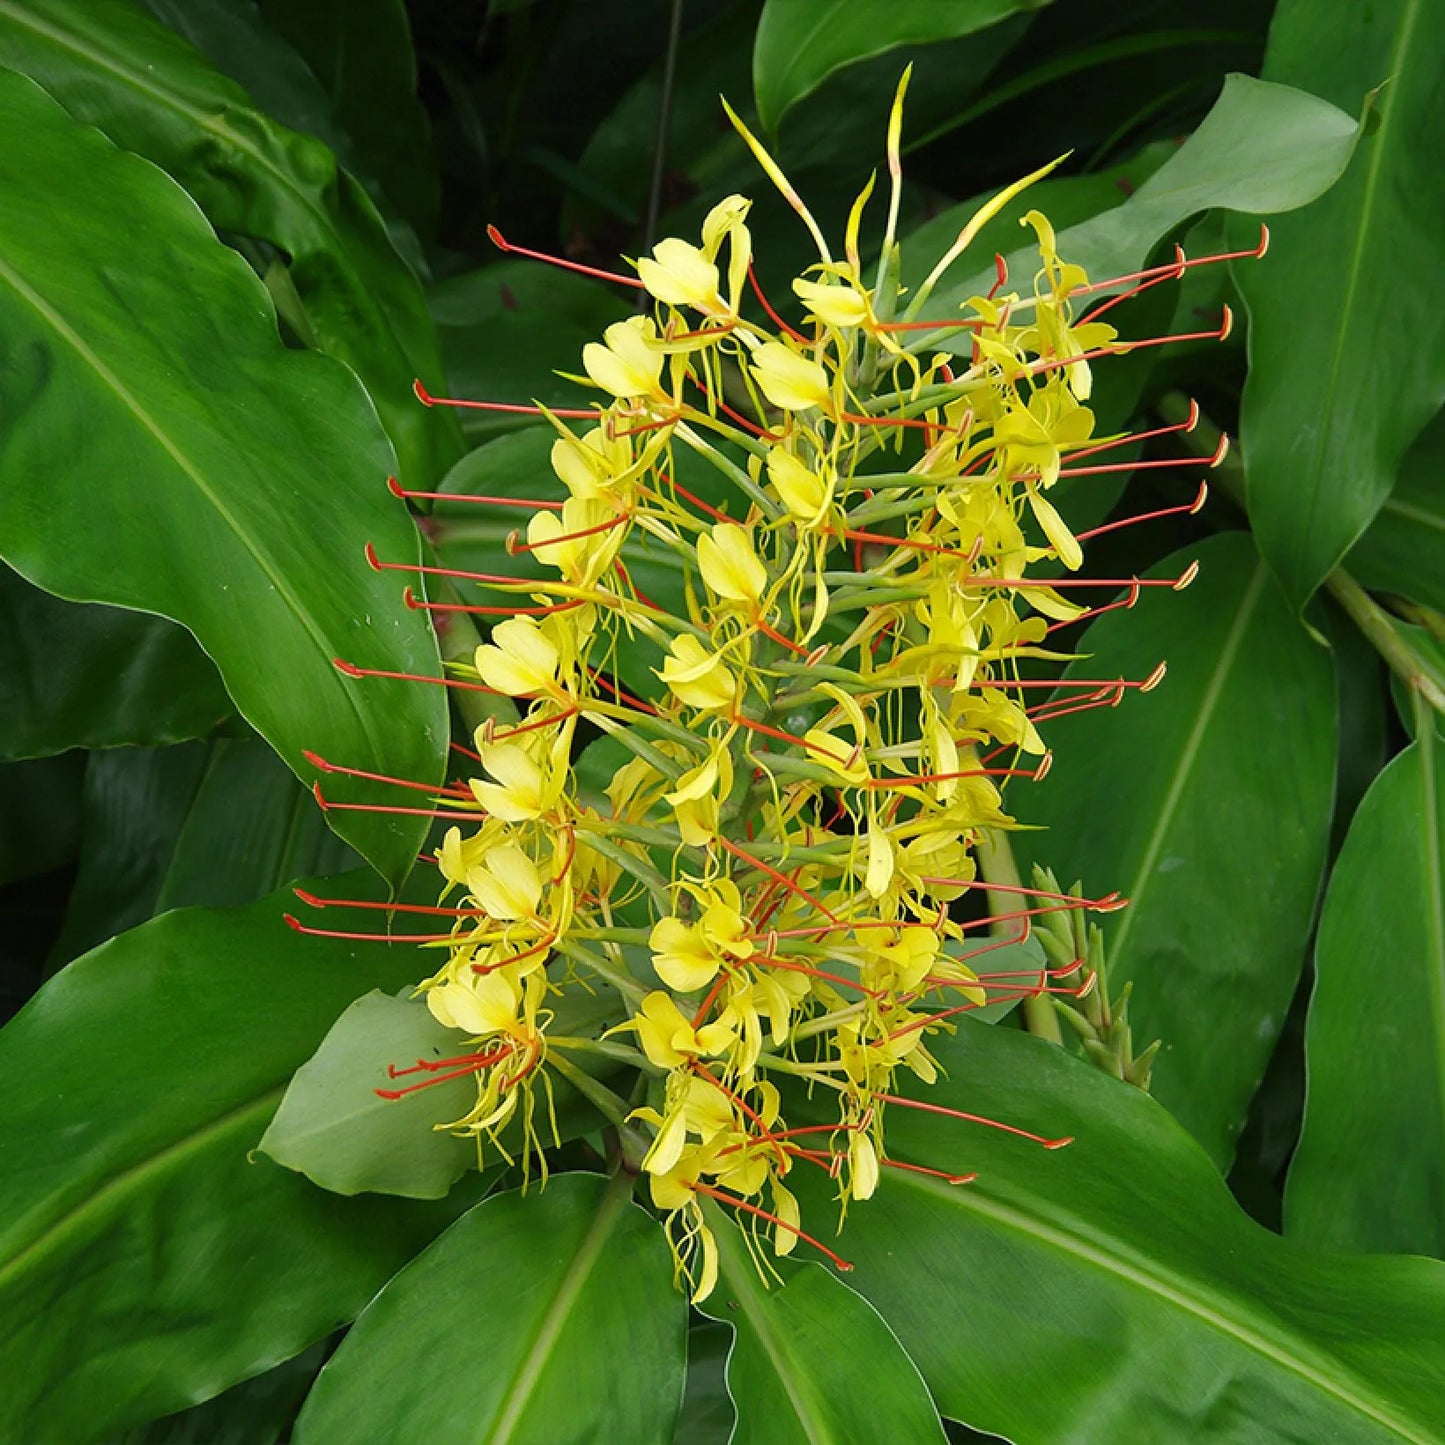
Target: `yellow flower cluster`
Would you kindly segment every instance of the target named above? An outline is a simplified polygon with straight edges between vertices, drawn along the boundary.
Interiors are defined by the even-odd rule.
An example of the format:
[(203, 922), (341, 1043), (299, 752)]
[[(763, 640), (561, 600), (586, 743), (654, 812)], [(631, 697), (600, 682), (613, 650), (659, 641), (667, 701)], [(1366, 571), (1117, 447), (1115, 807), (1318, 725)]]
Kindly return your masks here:
[[(843, 1204), (870, 1198), (889, 1159), (883, 1126), (900, 1070), (934, 1080), (930, 1038), (1000, 988), (972, 965), (999, 942), (968, 909), (982, 836), (1013, 825), (1001, 795), (1010, 775), (1038, 775), (1049, 759), (1018, 674), (1023, 658), (1053, 658), (1048, 633), (1081, 612), (1049, 578), (1079, 567), (1082, 549), (1048, 496), (1069, 456), (1094, 448), (1089, 359), (1113, 348), (1113, 328), (1074, 311), (1088, 278), (1058, 258), (1048, 220), (1028, 212), (1041, 260), (1031, 292), (978, 295), (945, 321), (917, 319), (938, 276), (1025, 181), (985, 205), (903, 312), (898, 283), (898, 106), (888, 145), (893, 192), (877, 278), (865, 285), (858, 246), (866, 189), (852, 211), (840, 260), (771, 158), (738, 127), (816, 239), (820, 260), (792, 284), (806, 318), (796, 330), (750, 299), (749, 201), (733, 195), (709, 212), (698, 244), (671, 237), (635, 264), (654, 309), (613, 325), (581, 356), (587, 383), (601, 395), (592, 425), (574, 430), (556, 414), (552, 465), (566, 496), (537, 510), (512, 548), (529, 552), (547, 578), (514, 583), (515, 610), (452, 678), (516, 702), (515, 721), (488, 720), (475, 734), (476, 776), (467, 782), (476, 828), (450, 827), (436, 855), (456, 915), (443, 966), (421, 986), (433, 1015), (471, 1041), (477, 1105), (448, 1127), (496, 1142), (524, 1119), (525, 1148), (536, 1149), (532, 1087), (555, 1070), (612, 1112), (625, 1159), (644, 1177), (696, 1299), (712, 1290), (718, 1265), (706, 1201), (734, 1205), (786, 1255), (804, 1235), (789, 1175), (805, 1163), (828, 1171)], [(635, 591), (624, 558), (639, 532), (687, 577), (687, 615), (666, 613)], [(604, 797), (583, 794), (572, 766), (580, 738), (601, 730), (627, 751)], [(615, 1024), (599, 1039), (548, 1034), (565, 997), (579, 992), (616, 998)], [(789, 1128), (778, 1083), (793, 1079), (837, 1101), (832, 1125)], [(610, 678), (619, 647), (652, 652), (653, 699), (632, 697)], [(676, 482), (683, 451), (714, 467), (732, 494), (713, 506)], [(624, 1101), (580, 1065), (632, 1066), (639, 1089)], [(936, 350), (943, 337), (964, 335), (968, 360)]]

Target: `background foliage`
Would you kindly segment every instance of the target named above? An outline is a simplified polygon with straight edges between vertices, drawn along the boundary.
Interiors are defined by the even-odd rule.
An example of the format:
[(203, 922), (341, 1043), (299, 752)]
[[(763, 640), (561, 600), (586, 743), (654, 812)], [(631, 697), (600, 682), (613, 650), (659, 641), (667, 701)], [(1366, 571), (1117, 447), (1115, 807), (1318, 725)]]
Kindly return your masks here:
[[(1426, 138), (1445, 105), (1445, 3), (1226, 0), (1191, 15), (1157, 0), (494, 0), (0, 0), (0, 893), (0, 1080), (0, 1438), (19, 1441), (757, 1441), (910, 1439), (1445, 1440), (1445, 805), (1437, 709), (1445, 702), (1445, 312), (1436, 293), (1445, 184)], [(952, 1103), (994, 1100), (1021, 1124), (1079, 1140), (1057, 1155), (950, 1124), (949, 1150), (982, 1178), (962, 1191), (903, 1176), (850, 1216), (846, 1281), (805, 1263), (765, 1293), (734, 1234), (708, 1315), (686, 1309), (647, 1215), (598, 1176), (585, 1113), (568, 1126), (571, 1173), (522, 1201), (509, 1178), (466, 1176), (445, 1141), (422, 1140), (403, 1172), (360, 1098), (357, 1147), (338, 1141), (330, 1194), (254, 1150), (288, 1083), (350, 1004), (377, 1030), (415, 963), (382, 947), (296, 938), (280, 924), (291, 882), (373, 864), (330, 890), (399, 885), (424, 838), (420, 821), (355, 814), (330, 833), (300, 783), (306, 748), (400, 776), (441, 778), (447, 731), (440, 689), (357, 690), (330, 663), (436, 674), (439, 641), (362, 551), (419, 561), (423, 542), (383, 483), (392, 471), (417, 490), (540, 495), (546, 437), (520, 420), (422, 410), (410, 385), (500, 401), (563, 401), (580, 346), (628, 306), (603, 284), (497, 254), (485, 232), (604, 266), (696, 225), (722, 194), (751, 193), (760, 279), (776, 295), (808, 260), (807, 239), (721, 118), (719, 91), (761, 128), (829, 231), (880, 157), (889, 98), (908, 61), (904, 254), (936, 255), (982, 196), (1066, 150), (1071, 158), (979, 238), (975, 273), (1018, 246), (1017, 215), (1038, 204), (1062, 230), (1061, 252), (1103, 276), (1188, 251), (1250, 246), (1271, 216), (1267, 259), (1205, 269), (1135, 305), (1128, 333), (1194, 332), (1236, 308), (1231, 343), (1146, 351), (1099, 369), (1101, 430), (1157, 428), (1200, 401), (1202, 457), (1219, 427), (1237, 439), (1204, 512), (1107, 536), (1089, 555), (1100, 576), (1171, 575), (1197, 557), (1199, 582), (1098, 620), (1079, 644), (1093, 677), (1172, 669), (1158, 693), (1053, 726), (1058, 766), (1028, 799), (1027, 855), (1134, 903), (1108, 927), (1111, 984), (1131, 984), (1135, 1032), (1162, 1039), (1152, 1099), (1008, 1020), (965, 1026), (946, 1052)], [(1076, 481), (1063, 508), (1077, 527), (1187, 499), (1194, 481), (1148, 468)], [(512, 521), (438, 506), (425, 533), (452, 565), (495, 563)], [(679, 599), (680, 585), (642, 554), (628, 563), (645, 592)], [(916, 1115), (899, 1124), (899, 1157), (938, 1156)], [(319, 1125), (283, 1112), (276, 1129), (307, 1138)], [(960, 270), (939, 307), (975, 289)]]

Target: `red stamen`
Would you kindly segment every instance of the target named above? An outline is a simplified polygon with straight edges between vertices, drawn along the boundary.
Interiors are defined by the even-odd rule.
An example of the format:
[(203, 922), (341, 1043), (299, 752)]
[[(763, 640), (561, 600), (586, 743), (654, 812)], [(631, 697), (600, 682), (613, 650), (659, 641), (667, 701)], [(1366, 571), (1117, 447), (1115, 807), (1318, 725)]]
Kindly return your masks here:
[(1052, 1139), (991, 1119), (940, 1105), (893, 1095), (876, 1095), (877, 1101), (914, 1109), (987, 1126), (1037, 1143), (1046, 1149), (1053, 1150), (1063, 1147), (1073, 1142), (1073, 1136)]
[(301, 923), (294, 915), (287, 913), (282, 915), (288, 926), (299, 933), (309, 936), (324, 937), (352, 941), (361, 941), (404, 944), (417, 944), (450, 941), (455, 935), (448, 933), (417, 935), (398, 935), (319, 929)]
[[(580, 705), (573, 705), (558, 713), (526, 722), (506, 730), (494, 733), (487, 741), (496, 742), (533, 731), (563, 721), (577, 714), (580, 710)], [(481, 761), (479, 756), (476, 761)]]
[(1094, 528), (1077, 536), (1080, 542), (1133, 525), (1180, 514), (1196, 515), (1203, 507), (1207, 499), (1208, 491), (1207, 482), (1201, 481), (1197, 494), (1191, 502), (1160, 509), (1155, 511), (1126, 518)]
[(593, 681), (612, 693), (619, 702), (652, 716), (657, 716), (657, 709), (650, 704), (634, 697), (604, 675), (600, 670), (588, 666), (587, 669)]
[(411, 563), (401, 563), (379, 560), (372, 543), (368, 542), (364, 550), (368, 564), (375, 571), (395, 571), (414, 572), (425, 575), (435, 575), (458, 579), (512, 586), (536, 585), (526, 583), (520, 579), (498, 574), (479, 573)]
[(1059, 630), (1103, 615), (1114, 610), (1130, 610), (1135, 606), (1141, 594), (1141, 589), (1137, 586), (1132, 586), (1125, 597), (1095, 608), (1089, 609), (1073, 617), (1049, 624), (1046, 628), (1045, 635), (1050, 635)]
[(766, 636), (796, 654), (805, 658), (811, 655), (810, 651), (783, 635), (773, 628), (758, 615), (753, 620), (754, 627)]
[(1203, 465), (1210, 469), (1218, 468), (1229, 451), (1229, 438), (1222, 434), (1214, 454), (1207, 460), (1196, 457), (1186, 457), (1124, 462), (1087, 467), (1063, 467), (1059, 473), (1060, 477), (1077, 476)]
[(863, 785), (866, 789), (884, 789), (907, 788), (971, 777), (1024, 777), (1037, 781), (1042, 779), (1049, 771), (1052, 755), (1047, 753), (1037, 769), (1009, 768), (978, 768), (953, 772), (924, 774), (901, 778), (871, 779)]
[[(453, 1079), (475, 1075), (478, 1071), (506, 1056), (509, 1049), (483, 1061), (473, 1062), (463, 1067), (447, 1073), (436, 1074), (416, 1084), (407, 1086), (399, 1090), (375, 1089), (374, 1093), (387, 1100), (394, 1101), (415, 1092)], [(392, 1077), (411, 1072), (411, 1070), (393, 1072)]]
[(507, 254), (514, 254), (584, 275), (638, 289), (645, 289), (642, 282), (636, 278), (592, 267), (517, 245), (506, 240), (496, 225), (488, 224), (486, 228), (487, 236), (498, 249)]
[(435, 795), (450, 795), (470, 798), (470, 793), (459, 787), (439, 784), (435, 785), (395, 777), (378, 773), (333, 764), (312, 751), (303, 749), (303, 755), (307, 761), (324, 773), (337, 774), (409, 789)]
[(840, 1272), (851, 1272), (854, 1266), (811, 1235), (764, 1209), (745, 1200), (695, 1180), (691, 1185), (692, 1189), (722, 1203), (749, 1213), (785, 1230), (799, 1239), (811, 1245), (827, 1257)]
[(476, 691), (493, 696), (507, 696), (499, 691), (481, 684), (443, 677), (439, 678), (386, 670), (366, 669), (337, 657), (332, 661), (337, 670), (350, 677), (401, 680), (456, 688), (460, 690)]
[(1201, 414), (1197, 402), (1191, 398), (1189, 415), (1184, 422), (1163, 426), (1150, 430), (1109, 439), (1075, 450), (1070, 450), (1066, 453), (1071, 461), (1123, 446), (1135, 444), (1164, 435), (1193, 432)]
[(508, 554), (525, 553), (606, 532), (612, 530), (630, 520), (630, 513), (622, 513), (604, 522), (569, 533), (564, 533), (537, 543), (526, 543), (516, 540), (519, 534), (515, 532), (509, 534), (506, 543)]
[(922, 876), (921, 881), (929, 884), (970, 889), (982, 889), (992, 892), (1042, 898), (1083, 906), (1093, 911), (1105, 913), (1114, 912), (1128, 904), (1117, 890), (1097, 899), (1083, 899), (1071, 894), (977, 879), (957, 879)]
[(325, 798), (318, 782), (313, 784), (312, 791), (318, 805), (324, 812), (335, 811), (354, 811), (390, 815), (420, 816), (436, 819), (475, 822), (486, 816), (482, 810), (449, 812), (438, 809), (424, 809), (399, 806), (336, 802)]
[(841, 921), (824, 905), (791, 879), (761, 860), (756, 858), (724, 837), (718, 834), (717, 842), (736, 858), (766, 874), (812, 906), (836, 925), (841, 926)]
[(504, 1058), (514, 1050), (514, 1045), (508, 1044), (487, 1054), (474, 1053), (451, 1058), (431, 1061), (419, 1060), (413, 1065), (403, 1069), (389, 1065), (387, 1071), (388, 1077), (394, 1079), (422, 1072), (431, 1073), (466, 1064), (473, 1064), (479, 1067), (485, 1067)]
[(730, 520), (726, 513), (719, 511), (685, 488), (674, 478), (665, 478), (673, 489), (706, 514), (721, 522), (726, 522)]
[(867, 988), (858, 981), (803, 964), (794, 959), (775, 956), (756, 954), (744, 961), (750, 964), (764, 965), (801, 973), (840, 985), (860, 992), (869, 997), (881, 998), (886, 996), (886, 991)]
[(1124, 355), (1136, 350), (1195, 340), (1223, 341), (1229, 336), (1233, 326), (1233, 314), (1230, 306), (1224, 305), (1221, 324), (1217, 329), (1175, 334), (1158, 337), (1116, 342), (1068, 357), (1047, 358), (1024, 367), (1024, 374), (1032, 376), (1107, 356)]
[(748, 278), (755, 295), (769, 318), (781, 331), (804, 346), (812, 344), (809, 339), (788, 325), (778, 314), (771, 305), (762, 290), (755, 275), (751, 259), (748, 264)]
[(323, 898), (299, 888), (293, 888), (294, 895), (307, 905), (320, 909), (332, 907), (389, 912), (400, 912), (421, 915), (459, 918), (466, 917), (486, 916), (484, 910), (477, 908), (468, 909), (431, 905), (410, 904), (364, 900)]
[(404, 489), (393, 475), (387, 478), (388, 488), (394, 496), (403, 499), (425, 499), (490, 505), (504, 507), (538, 510), (562, 511), (564, 502), (535, 500), (483, 495), (422, 491)]
[(1198, 564), (1194, 561), (1177, 579), (1160, 578), (1156, 579), (1132, 577), (1099, 579), (1070, 577), (1053, 579), (1005, 578), (992, 578), (985, 576), (970, 576), (959, 585), (967, 587), (1003, 587), (1019, 589), (1042, 588), (1057, 590), (1097, 588), (1125, 588), (1137, 585), (1141, 587), (1167, 587), (1178, 592), (1189, 586), (1198, 574)]
[[(465, 399), (434, 397), (425, 388), (419, 379), (412, 384), (414, 393), (422, 404), (428, 407), (438, 406), (537, 416), (546, 415), (541, 407), (534, 405), (511, 404)], [(579, 409), (549, 408), (551, 416), (566, 418), (596, 420), (600, 413), (595, 409)]]
[(549, 949), (556, 940), (557, 932), (553, 930), (527, 949), (494, 963), (482, 965), (471, 964), (472, 971), (480, 975), (486, 975), (541, 953)]
[(1167, 670), (1167, 664), (1162, 661), (1148, 677), (1134, 680), (1116, 679), (1111, 680), (1062, 678), (1058, 679), (975, 679), (973, 686), (982, 688), (987, 687), (1011, 689), (1040, 688), (1090, 688), (1117, 687), (1147, 692), (1153, 690), (1163, 679)]

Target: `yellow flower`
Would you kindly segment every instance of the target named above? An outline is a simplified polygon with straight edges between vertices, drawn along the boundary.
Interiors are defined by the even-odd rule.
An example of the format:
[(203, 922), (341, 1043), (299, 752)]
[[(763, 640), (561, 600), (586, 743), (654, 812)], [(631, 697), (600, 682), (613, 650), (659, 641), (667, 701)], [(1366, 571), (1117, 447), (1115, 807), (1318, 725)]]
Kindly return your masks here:
[(841, 330), (859, 327), (871, 318), (871, 308), (867, 297), (851, 286), (794, 279), (792, 289), (807, 306), (809, 314), (826, 326)]
[(620, 1028), (636, 1028), (644, 1053), (658, 1067), (676, 1068), (697, 1057), (710, 1057), (725, 1051), (736, 1037), (731, 1025), (720, 1020), (694, 1028), (668, 993), (654, 990), (643, 999), (638, 1015)]
[(489, 850), (480, 866), (470, 871), (467, 882), (469, 890), (479, 906), (492, 918), (499, 921), (517, 921), (535, 917), (542, 890), (541, 876), (532, 860), (517, 845), (507, 844)]
[(634, 399), (657, 395), (665, 355), (656, 347), (657, 337), (655, 325), (650, 317), (634, 316), (608, 326), (604, 332), (605, 344), (589, 343), (583, 349), (583, 367), (593, 382), (619, 399)]
[(476, 671), (486, 685), (509, 696), (524, 697), (551, 691), (556, 687), (561, 660), (560, 650), (543, 628), (530, 617), (507, 618), (493, 629), (491, 642), (478, 647), (475, 656)]
[(824, 519), (833, 495), (834, 479), (830, 472), (826, 479), (808, 467), (785, 447), (773, 446), (767, 454), (767, 468), (770, 481), (793, 519), (803, 526), (814, 526)]
[(758, 604), (767, 585), (768, 577), (766, 568), (755, 552), (749, 532), (737, 523), (718, 523), (697, 539), (698, 566), (706, 583), (717, 596), (729, 601)]
[(737, 688), (736, 680), (719, 655), (705, 648), (692, 634), (682, 633), (672, 640), (661, 670), (657, 674), (682, 703), (701, 710), (714, 711), (730, 710), (736, 698)]
[(802, 356), (782, 342), (768, 341), (759, 346), (752, 354), (750, 365), (754, 376), (762, 392), (773, 405), (788, 411), (803, 411), (815, 407), (827, 409), (831, 406), (831, 392), (827, 372), (819, 363)]
[(654, 246), (653, 257), (640, 259), (637, 264), (638, 274), (650, 294), (658, 300), (673, 306), (690, 306), (706, 311), (722, 310), (722, 302), (718, 294), (719, 280), (718, 268), (699, 248), (677, 238), (666, 238)]

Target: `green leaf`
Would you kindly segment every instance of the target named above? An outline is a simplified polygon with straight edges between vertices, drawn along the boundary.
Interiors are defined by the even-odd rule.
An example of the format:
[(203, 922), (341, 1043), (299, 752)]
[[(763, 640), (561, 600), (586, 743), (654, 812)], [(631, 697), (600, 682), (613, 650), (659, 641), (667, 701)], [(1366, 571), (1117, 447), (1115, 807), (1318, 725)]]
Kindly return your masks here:
[[(250, 1153), (294, 1070), (310, 1055), (336, 1014), (362, 989), (398, 987), (420, 971), (412, 951), (302, 937), (283, 926), (284, 894), (245, 909), (174, 912), (116, 939), (64, 969), (0, 1034), (0, 1085), (7, 1103), (0, 1129), (0, 1305), (9, 1324), (0, 1340), (0, 1438), (83, 1442), (190, 1405), (290, 1357), (344, 1322), (456, 1212), (456, 1206), (379, 1199), (343, 1200)], [(353, 874), (334, 886), (360, 893), (367, 877)]]
[(469, 1212), (375, 1298), (322, 1371), (297, 1424), (296, 1445), (355, 1440), (358, 1420), (372, 1437), (399, 1445), (471, 1442), (554, 1445), (610, 1440), (636, 1445), (670, 1441), (683, 1390), (686, 1305), (673, 1285), (670, 1255), (660, 1226), (629, 1200), (630, 1180), (571, 1173), (553, 1178), (543, 1190), (513, 1191), (494, 1197)]
[[(259, 1147), (279, 1163), (342, 1195), (375, 1192), (418, 1198), (439, 1198), (483, 1157), (476, 1139), (459, 1137), (441, 1128), (467, 1114), (477, 1102), (475, 1075), (437, 1080), (401, 1099), (382, 1099), (377, 1088), (403, 1089), (429, 1077), (411, 1066), (458, 1055), (458, 1031), (438, 1024), (422, 1000), (374, 993), (356, 1001), (336, 1022), (311, 1060), (297, 1073)], [(571, 1085), (553, 1073), (548, 1076), (546, 1092), (538, 1091), (530, 1126), (545, 1147), (567, 1142), (601, 1126), (600, 1114)], [(558, 1037), (597, 1037), (624, 1016), (609, 994), (584, 1000), (558, 1000), (551, 1028)], [(514, 1159), (523, 1147), (525, 1122), (520, 1113), (503, 1134), (502, 1144)], [(396, 1083), (393, 1067), (406, 1075)]]
[(730, 1445), (894, 1445), (896, 1441), (919, 1445), (944, 1441), (942, 1425), (917, 1368), (874, 1307), (826, 1270), (813, 1263), (790, 1269), (785, 1284), (765, 1284), (742, 1236), (717, 1205), (707, 1210), (719, 1246), (720, 1274), (717, 1290), (701, 1308), (712, 1318), (731, 1324), (735, 1337), (727, 1366), (727, 1384), (738, 1415)]
[[(1158, 242), (1201, 211), (1218, 207), (1253, 215), (1270, 215), (1307, 205), (1336, 181), (1349, 161), (1360, 127), (1349, 115), (1301, 91), (1232, 73), (1213, 108), (1175, 155), (1120, 205), (1058, 234), (1058, 253), (1099, 280), (1141, 269)], [(959, 284), (939, 288), (927, 305), (928, 315), (945, 315), (993, 284), (991, 262)], [(1006, 256), (1011, 276), (1027, 279), (1037, 267), (1037, 250), (1022, 246)], [(1246, 238), (1251, 245), (1259, 238), (1255, 229)], [(967, 343), (945, 341), (953, 350)]]
[(1154, 1072), (1154, 1091), (1222, 1166), (1227, 1164), (1301, 972), (1329, 836), (1336, 752), (1335, 694), (1330, 657), (1301, 627), (1244, 533), (1220, 535), (1163, 561), (1150, 576), (1176, 577), (1197, 557), (1200, 576), (1184, 593), (1146, 587), (1137, 606), (1100, 617), (1078, 645), (1085, 655), (1065, 676), (1102, 679), (1147, 677), (1161, 660), (1171, 669), (1158, 690), (1109, 708), (1065, 716), (1042, 730), (1056, 757), (1051, 772), (1018, 803), (1019, 818), (1049, 831), (1016, 835), (1030, 855), (1065, 879), (1082, 878), (1092, 897), (1119, 889), (1132, 903), (1104, 925), (1111, 986), (1134, 982), (1130, 1011), (1136, 1038), (1164, 1040)]
[(730, 1445), (736, 1414), (726, 1386), (726, 1369), (733, 1338), (732, 1327), (695, 1315), (688, 1331), (686, 1385), (682, 1407), (674, 1429), (673, 1445)]
[(287, 1438), (298, 1409), (329, 1352), (329, 1341), (321, 1341), (301, 1354), (190, 1409), (138, 1427), (110, 1440), (106, 1445), (281, 1445)]
[(1302, 1134), (1290, 1168), (1285, 1199), (1286, 1232), (1305, 1243), (1338, 1250), (1445, 1255), (1445, 932), (1445, 779), (1440, 773), (1442, 741), (1432, 726), (1417, 730), (1417, 741), (1383, 769), (1358, 809), (1331, 878), (1316, 947), (1316, 980), (1306, 1028), (1307, 1094)]
[(306, 58), (329, 99), (336, 118), (354, 140), (369, 169), (377, 175), (394, 204), (425, 233), (434, 224), (439, 200), (439, 182), (426, 112), (416, 93), (416, 61), (404, 0), (310, 0), (303, 5), (291, 0), (261, 0), (261, 10), (267, 21)]
[[(439, 476), (458, 454), (459, 438), (454, 419), (422, 410), (410, 392), (414, 377), (437, 386), (442, 372), (420, 285), (393, 247), (372, 201), (321, 142), (288, 130), (257, 109), (245, 92), (132, 0), (100, 0), (80, 6), (69, 0), (0, 0), (0, 64), (29, 75), (53, 94), (76, 119), (97, 126), (115, 142), (162, 167), (189, 191), (216, 229), (266, 242), (280, 253), (319, 346), (348, 364), (363, 380), (396, 448), (403, 477), (426, 487)], [(183, 277), (171, 273), (175, 291), (161, 290), (145, 310), (185, 306)], [(134, 211), (121, 208), (113, 215), (118, 234)], [(100, 208), (80, 201), (80, 215)]]
[(1441, 412), (1420, 432), (1401, 463), (1395, 484), (1367, 531), (1353, 547), (1346, 560), (1347, 569), (1364, 587), (1396, 593), (1439, 611), (1445, 611), (1445, 571), (1440, 561), (1445, 552), (1445, 411)]
[(157, 903), (179, 837), (207, 766), (211, 751), (204, 743), (194, 742), (163, 748), (116, 749), (90, 754), (85, 763), (83, 792), (75, 811), (81, 839), (77, 875), (69, 899), (64, 924), (50, 954), (51, 971), (113, 937), (150, 919), (157, 911)]
[(930, 0), (813, 0), (812, 4), (800, 5), (794, 0), (767, 0), (757, 27), (753, 58), (753, 84), (760, 123), (774, 133), (787, 110), (843, 67), (902, 46), (957, 38), (983, 30), (1020, 12), (1041, 8), (1048, 0), (956, 0), (946, 5)]
[(7, 759), (44, 756), (79, 747), (153, 746), (206, 735), (230, 712), (230, 703), (213, 666), (186, 631), (152, 614), (98, 606), (81, 606), (53, 597), (0, 564), (0, 755)]
[(1420, 141), (1439, 117), (1439, 57), (1445, 50), (1445, 11), (1433, 0), (1389, 0), (1351, 8), (1323, 27), (1317, 0), (1282, 0), (1273, 22), (1264, 70), (1271, 78), (1307, 86), (1343, 107), (1357, 109), (1370, 89), (1380, 85), (1378, 124), (1369, 125), (1342, 183), (1310, 208), (1279, 223), (1265, 262), (1239, 270), (1238, 282), (1249, 309), (1250, 370), (1241, 412), (1241, 434), (1249, 465), (1249, 512), (1262, 550), (1296, 604), (1301, 606), (1366, 528), (1390, 492), (1403, 454), (1445, 397), (1445, 311), (1408, 299), (1438, 272), (1437, 238), (1445, 228), (1445, 176)]
[(352, 1003), (331, 1028), (314, 1056), (297, 1072), (258, 1147), (278, 1163), (307, 1175), (316, 1183), (341, 1195), (374, 1192), (426, 1199), (444, 1197), (455, 1182), (478, 1163), (477, 1143), (435, 1128), (465, 1115), (476, 1102), (477, 1089), (474, 1075), (438, 1082), (406, 1099), (387, 1101), (376, 1094), (379, 1087), (404, 1088), (413, 1078), (388, 1085), (388, 1065), (406, 1069), (414, 1063), (455, 1054), (458, 1034), (438, 1023), (423, 1003), (374, 991)]
[[(282, 347), (263, 290), (240, 258), (219, 244), (188, 198), (166, 176), (70, 118), (29, 80), (0, 76), (0, 124), (26, 140), (0, 154), (0, 332), (5, 352), (0, 394), (8, 419), (0, 445), (0, 545), (13, 567), (52, 593), (159, 612), (188, 626), (217, 664), (238, 707), (299, 775), (314, 776), (304, 749), (353, 767), (424, 779), (439, 776), (445, 731), (441, 689), (342, 678), (332, 664), (337, 655), (371, 668), (436, 674), (436, 643), (424, 619), (399, 607), (396, 582), (368, 570), (362, 552), (369, 540), (385, 558), (408, 563), (419, 556), (415, 529), (383, 485), (392, 457), (357, 380), (331, 359)], [(422, 832), (419, 821), (352, 813), (332, 815), (336, 828), (379, 868), (396, 877), (410, 867)]]
[[(920, 1097), (1054, 1136), (1076, 1135), (1070, 1148), (1048, 1151), (1002, 1132), (891, 1106), (887, 1117), (890, 1156), (929, 1167), (979, 1170), (978, 1182), (958, 1188), (922, 1175), (888, 1170), (874, 1198), (850, 1209), (839, 1247), (856, 1265), (849, 1282), (875, 1305), (919, 1366), (943, 1414), (1025, 1445), (1064, 1441), (1268, 1441), (1272, 1445), (1436, 1441), (1445, 1411), (1445, 1265), (1417, 1259), (1345, 1259), (1304, 1249), (1255, 1225), (1235, 1205), (1207, 1156), (1155, 1101), (1037, 1039), (965, 1021), (955, 1038), (934, 1044), (947, 1076)], [(808, 1170), (804, 1221), (827, 1215), (831, 1185)]]

